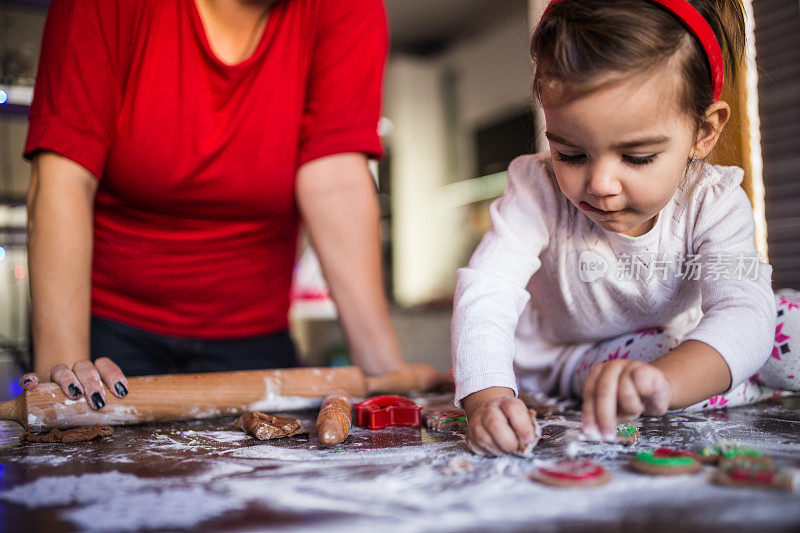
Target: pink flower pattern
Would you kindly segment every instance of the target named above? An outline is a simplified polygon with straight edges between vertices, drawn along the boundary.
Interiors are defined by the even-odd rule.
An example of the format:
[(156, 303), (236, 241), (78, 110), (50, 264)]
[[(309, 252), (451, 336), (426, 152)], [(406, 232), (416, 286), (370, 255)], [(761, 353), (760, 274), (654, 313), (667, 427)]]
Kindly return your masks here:
[(784, 342), (790, 339), (791, 337), (782, 333), (782, 329), (784, 324), (783, 322), (776, 326), (775, 335), (775, 344), (770, 356), (778, 360), (782, 359), (780, 354), (779, 345)]
[(615, 352), (611, 353), (606, 357), (606, 361), (608, 361), (620, 359), (627, 359), (630, 353), (630, 350), (621, 355), (619, 353), (621, 348), (619, 347), (618, 347)]
[(800, 309), (800, 302), (795, 300), (786, 298), (787, 297), (779, 296), (779, 305), (786, 305), (788, 311), (794, 308)]
[(710, 408), (721, 408), (728, 403), (728, 399), (723, 395), (717, 395), (712, 397), (708, 400)]

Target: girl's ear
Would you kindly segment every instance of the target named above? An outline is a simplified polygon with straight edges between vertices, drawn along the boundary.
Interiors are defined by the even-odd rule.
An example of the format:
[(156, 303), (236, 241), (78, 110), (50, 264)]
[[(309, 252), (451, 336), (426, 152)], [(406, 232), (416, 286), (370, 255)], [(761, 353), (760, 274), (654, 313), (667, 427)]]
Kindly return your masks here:
[(703, 159), (709, 155), (718, 141), (723, 129), (730, 117), (730, 106), (725, 102), (720, 100), (710, 105), (703, 121), (698, 128), (696, 140), (694, 144), (694, 149), (699, 159)]

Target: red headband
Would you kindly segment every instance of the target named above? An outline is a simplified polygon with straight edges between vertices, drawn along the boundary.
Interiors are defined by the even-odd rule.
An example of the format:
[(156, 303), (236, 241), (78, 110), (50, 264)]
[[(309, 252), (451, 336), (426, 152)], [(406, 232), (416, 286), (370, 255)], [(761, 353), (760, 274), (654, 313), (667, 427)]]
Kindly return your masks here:
[[(686, 0), (649, 0), (664, 7), (680, 19), (683, 23), (700, 42), (706, 54), (709, 64), (712, 82), (712, 101), (719, 100), (722, 90), (724, 79), (724, 63), (721, 48), (711, 27), (704, 17)], [(552, 5), (563, 0), (551, 0), (543, 13), (542, 18), (546, 16)]]

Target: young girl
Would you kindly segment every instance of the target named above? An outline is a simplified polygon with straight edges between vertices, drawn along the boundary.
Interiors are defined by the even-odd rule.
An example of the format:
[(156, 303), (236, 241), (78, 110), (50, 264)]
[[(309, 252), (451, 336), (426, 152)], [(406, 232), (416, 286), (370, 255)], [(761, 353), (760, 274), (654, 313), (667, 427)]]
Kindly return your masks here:
[(742, 55), (744, 27), (740, 0), (553, 0), (534, 33), (530, 50), (536, 63), (533, 88), (544, 109), (550, 152), (520, 157), (510, 164), (508, 190), (490, 208), (492, 224), (467, 267), (459, 270), (452, 332), (457, 401), (464, 405), (469, 419), (468, 441), (473, 452), (491, 455), (514, 453), (533, 441), (533, 429), (524, 404), (515, 397), (519, 386), (550, 393), (583, 395), (583, 432), (596, 439), (614, 440), (617, 421), (684, 408), (710, 408), (754, 402), (780, 390), (800, 390), (800, 359), (792, 337), (800, 335), (800, 293), (772, 294), (770, 265), (760, 262), (755, 246), (752, 208), (741, 186), (743, 170), (705, 163), (730, 115), (730, 106), (719, 99), (725, 70), (732, 74)]

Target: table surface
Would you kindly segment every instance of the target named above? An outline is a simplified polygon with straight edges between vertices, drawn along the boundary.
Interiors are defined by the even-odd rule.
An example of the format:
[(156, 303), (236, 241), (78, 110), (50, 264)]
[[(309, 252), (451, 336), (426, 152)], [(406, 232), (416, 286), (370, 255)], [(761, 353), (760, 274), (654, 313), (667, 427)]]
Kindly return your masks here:
[[(61, 444), (17, 443), (21, 429), (13, 423), (0, 422), (0, 531), (153, 530), (252, 531), (278, 529), (296, 531), (375, 531), (377, 526), (399, 531), (461, 531), (554, 529), (649, 530), (701, 529), (706, 530), (800, 530), (800, 491), (784, 492), (714, 486), (708, 481), (709, 466), (701, 474), (666, 477), (645, 476), (625, 469), (626, 462), (638, 451), (664, 446), (693, 449), (731, 439), (769, 453), (779, 466), (800, 468), (800, 397), (790, 397), (743, 408), (640, 420), (641, 440), (631, 447), (579, 442), (579, 457), (596, 459), (608, 467), (614, 476), (607, 486), (591, 489), (556, 489), (533, 482), (528, 476), (537, 466), (561, 459), (579, 421), (578, 412), (568, 410), (560, 417), (543, 421), (543, 438), (532, 457), (481, 458), (468, 453), (460, 434), (399, 427), (374, 432), (356, 427), (343, 445), (325, 449), (314, 435), (260, 442), (233, 428), (233, 418), (118, 427), (113, 436), (85, 443)], [(296, 413), (308, 428), (313, 428), (313, 412)], [(467, 464), (468, 468), (448, 474), (448, 467)], [(429, 396), (418, 399), (424, 404), (442, 400)]]

